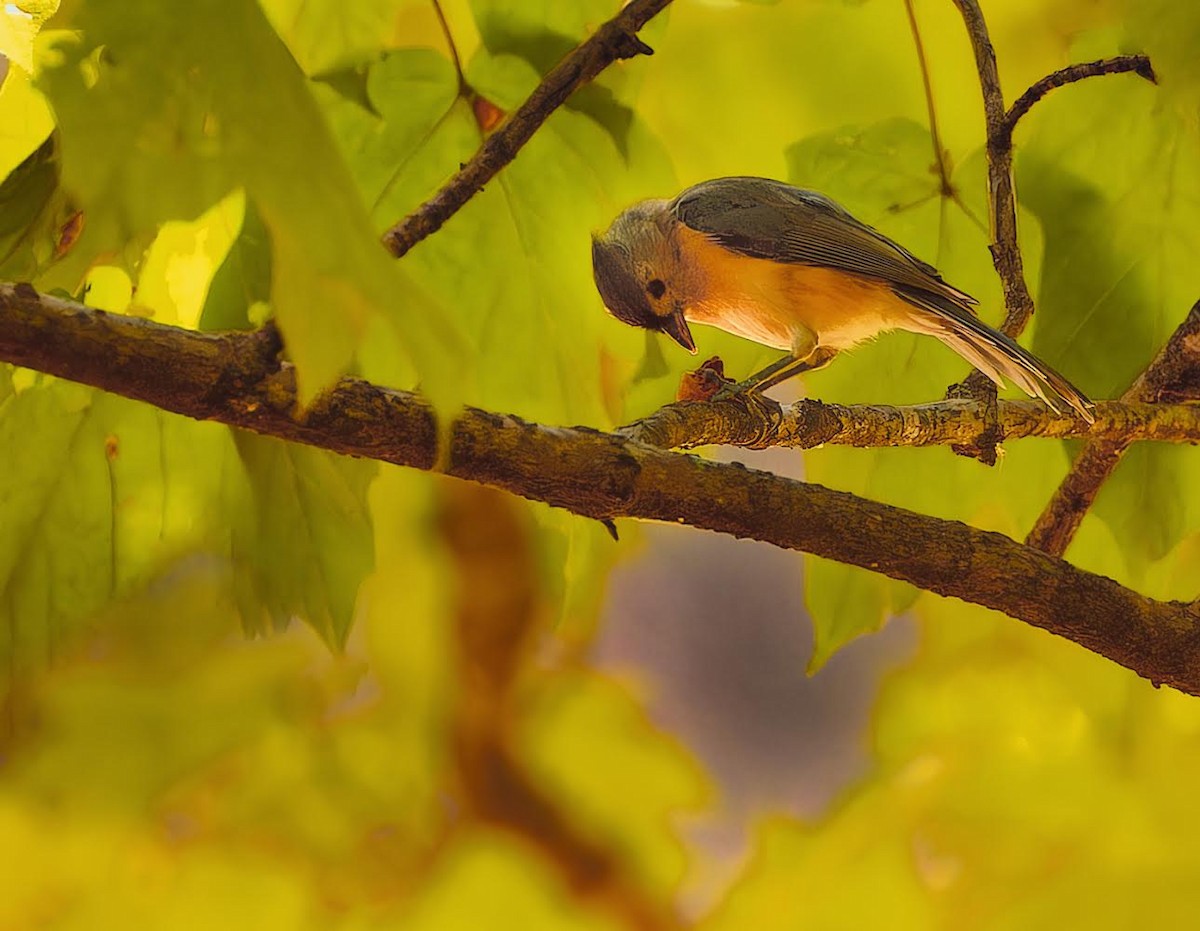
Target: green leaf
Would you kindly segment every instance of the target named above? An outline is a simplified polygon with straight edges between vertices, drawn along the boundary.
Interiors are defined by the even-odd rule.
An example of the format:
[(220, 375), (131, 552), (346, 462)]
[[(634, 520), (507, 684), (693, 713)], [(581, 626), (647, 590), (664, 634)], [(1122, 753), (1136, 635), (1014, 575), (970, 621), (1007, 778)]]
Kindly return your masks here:
[(78, 42), (59, 44), (57, 63), (45, 69), (39, 81), (54, 104), (62, 135), (64, 185), (81, 199), (88, 225), (59, 276), (79, 273), (94, 256), (146, 235), (165, 219), (194, 217), (236, 187), (244, 187), (270, 233), (272, 248), (272, 305), (297, 368), (305, 399), (347, 367), (371, 318), (377, 315), (393, 327), (410, 372), (416, 364), (428, 391), (441, 402), (455, 393), (447, 353), (453, 334), (433, 305), (381, 249), (363, 204), (297, 66), (253, 1), (211, 0), (169, 6), (147, 0), (97, 0), (80, 8), (73, 24), (81, 30)]
[(805, 927), (846, 929), (882, 926), (918, 929), (934, 927), (928, 893), (913, 865), (915, 842), (904, 809), (893, 797), (881, 792), (857, 798), (835, 822), (810, 828), (778, 816), (759, 823), (753, 839), (753, 852), (744, 871), (717, 909), (697, 927), (702, 931), (735, 931), (749, 927), (766, 931), (797, 931)]
[(876, 632), (890, 619), (903, 613), (911, 607), (920, 592), (908, 584), (894, 581), (863, 569), (807, 555), (804, 560), (805, 601), (814, 627), (814, 647), (807, 666), (809, 675), (817, 673), (839, 649), (851, 640), (864, 634)]
[(470, 0), (470, 4), (482, 41), (492, 55), (511, 54), (523, 58), (539, 73), (547, 72), (597, 27), (619, 12), (619, 5), (609, 0), (580, 0), (567, 4), (549, 0)]
[(0, 408), (0, 448), (6, 451), (0, 480), (0, 592), (0, 655), (12, 670), (40, 666), (71, 641), (81, 621), (177, 559), (210, 541), (217, 475), (228, 450), (224, 427), (185, 420), (137, 403), (56, 380), (42, 380), (9, 397)]
[[(1031, 115), (1033, 130), (1017, 164), (1021, 192), (1045, 229), (1046, 251), (1034, 350), (1045, 357), (1071, 359), (1063, 369), (1094, 397), (1117, 397), (1150, 362), (1190, 308), (1200, 290), (1200, 271), (1194, 259), (1200, 248), (1200, 232), (1194, 220), (1200, 210), (1200, 143), (1191, 116), (1181, 115), (1154, 85), (1123, 75), (1083, 82), (1044, 100)], [(1194, 448), (1166, 448), (1156, 444), (1132, 449), (1099, 496), (1092, 512), (1114, 528), (1136, 579), (1148, 563), (1163, 557), (1191, 528), (1184, 514), (1200, 512), (1200, 486), (1195, 482), (1200, 456)]]
[[(589, 236), (631, 200), (621, 158), (610, 136), (592, 118), (560, 109), (511, 164), (440, 231), (404, 258), (404, 264), (427, 291), (455, 295), (448, 310), (460, 330), (470, 335), (478, 378), (466, 391), (468, 401), (550, 422), (604, 423), (608, 418), (601, 391), (601, 345), (610, 338), (640, 347), (641, 336), (604, 315), (591, 280)], [(380, 230), (415, 208), (441, 185), (449, 171), (472, 155), (482, 139), (468, 102), (458, 98), (455, 74), (447, 60), (427, 50), (403, 50), (390, 55), (368, 72), (369, 110), (325, 86), (317, 89), (350, 160)], [(468, 78), (491, 100), (519, 99), (538, 78), (519, 58), (492, 58), (482, 51), (470, 65)], [(661, 165), (661, 151), (642, 128), (631, 134), (651, 166)], [(380, 370), (378, 342), (363, 363), (367, 374)]]
[[(609, 0), (588, 0), (572, 3), (558, 3), (544, 0), (471, 0), (471, 6), (487, 55), (480, 58), (511, 56), (519, 57), (532, 68), (531, 77), (546, 74), (601, 24), (615, 15), (619, 8)], [(644, 70), (612, 68), (605, 71), (570, 97), (563, 106), (588, 115), (607, 130), (623, 155), (629, 155), (629, 135), (636, 119), (632, 106)], [(641, 38), (652, 42), (665, 25), (665, 15), (651, 21)], [(531, 87), (522, 94), (495, 100), (510, 110), (520, 103)], [(482, 85), (476, 87), (490, 97)], [(479, 76), (472, 74), (472, 83)]]
[(500, 914), (508, 927), (540, 931), (616, 931), (625, 926), (596, 909), (586, 908), (564, 895), (560, 878), (544, 857), (534, 855), (534, 850), (507, 832), (477, 828), (455, 834), (404, 914), (403, 924), (411, 931), (445, 931), (476, 926), (480, 920), (479, 903), (486, 902)]
[(234, 508), (232, 543), (237, 596), (245, 621), (252, 631), (265, 629), (264, 614), (274, 626), (281, 627), (298, 614), (332, 644), (342, 646), (354, 618), (358, 587), (374, 565), (373, 529), (365, 497), (379, 465), (240, 431), (234, 433), (235, 444), (248, 480), (249, 501), (241, 501), (241, 484), (234, 486), (230, 506)]
[[(1117, 6), (1123, 16), (1122, 23), (1128, 35), (1122, 51), (1146, 53), (1150, 59), (1159, 81), (1160, 92), (1171, 98), (1182, 113), (1193, 112), (1196, 94), (1200, 89), (1200, 65), (1195, 54), (1195, 44), (1200, 37), (1200, 8), (1193, 4), (1181, 4), (1165, 0), (1123, 0)], [(1130, 77), (1114, 79), (1135, 81), (1141, 79)]]

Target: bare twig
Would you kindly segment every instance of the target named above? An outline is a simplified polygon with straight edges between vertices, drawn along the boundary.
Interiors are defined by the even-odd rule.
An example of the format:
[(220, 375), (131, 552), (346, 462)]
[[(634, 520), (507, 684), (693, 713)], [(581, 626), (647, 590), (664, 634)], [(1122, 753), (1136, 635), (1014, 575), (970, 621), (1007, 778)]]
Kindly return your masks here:
[(277, 361), (278, 339), (274, 332), (204, 334), (99, 311), (39, 294), (27, 285), (0, 285), (0, 359), (137, 399), (167, 410), (341, 453), (425, 469), (441, 463), (449, 475), (490, 485), (598, 520), (628, 517), (678, 523), (768, 542), (875, 571), (932, 592), (990, 607), (1072, 640), (1154, 681), (1200, 696), (1200, 605), (1157, 601), (1005, 537), (764, 472), (709, 462), (591, 430), (545, 427), (510, 416), (466, 408), (450, 428), (450, 448), (439, 455), (437, 426), (432, 408), (417, 396), (345, 377), (303, 411), (298, 407), (293, 368)]
[[(726, 445), (758, 449), (779, 446), (806, 448), (828, 445), (879, 447), (961, 445), (973, 442), (985, 425), (984, 412), (975, 400), (952, 400), (908, 406), (864, 405), (839, 405), (806, 398), (784, 407), (736, 396), (719, 402), (681, 403), (666, 406), (643, 419), (618, 430), (621, 435), (662, 448), (688, 449), (708, 445)], [(1129, 443), (1139, 440), (1200, 444), (1200, 405), (1128, 402), (1099, 402), (1092, 425), (1071, 414), (1057, 414), (1040, 402), (1029, 400), (1001, 400), (997, 409), (998, 442), (1029, 437), (1090, 439)]]
[[(1090, 443), (1083, 449), (1027, 537), (1026, 544), (1058, 557), (1064, 553), (1103, 484), (1116, 468), (1128, 447), (1138, 436), (1118, 434)], [(1164, 401), (1200, 399), (1200, 302), (1196, 303), (1154, 361), (1121, 398), (1128, 404), (1158, 404)]]
[(1158, 82), (1150, 61), (1146, 55), (1129, 55), (1069, 65), (1037, 81), (1021, 95), (1005, 115), (999, 143), (1011, 148), (1012, 135), (1019, 120), (1040, 100), (1053, 89), (1091, 77), (1113, 74), (1134, 73), (1153, 83)]
[(385, 233), (382, 240), (392, 254), (398, 258), (439, 228), (506, 165), (514, 159), (519, 151), (554, 110), (564, 103), (575, 90), (595, 77), (614, 61), (652, 53), (652, 49), (637, 37), (637, 32), (654, 16), (667, 6), (672, 0), (631, 0), (617, 16), (605, 23), (549, 72), (530, 96), (496, 131), (489, 135), (474, 156), (431, 198)]
[(1018, 244), (1016, 202), (1012, 176), (1011, 134), (1004, 131), (1006, 115), (996, 58), (985, 20), (977, 0), (954, 0), (965, 22), (975, 57), (983, 98), (987, 139), (989, 208), (992, 238), (990, 246), (993, 262), (1002, 284), (1006, 313), (1001, 329), (1010, 336), (1018, 336), (1034, 312), (1034, 304), (1025, 279), (1022, 258)]

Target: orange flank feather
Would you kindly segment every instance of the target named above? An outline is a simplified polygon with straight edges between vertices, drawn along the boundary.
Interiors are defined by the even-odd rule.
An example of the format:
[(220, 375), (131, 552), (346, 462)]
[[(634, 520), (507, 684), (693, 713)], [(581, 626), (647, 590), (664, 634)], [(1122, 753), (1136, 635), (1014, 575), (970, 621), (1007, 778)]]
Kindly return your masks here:
[(708, 236), (680, 224), (676, 233), (689, 270), (699, 276), (686, 291), (691, 299), (684, 311), (688, 320), (717, 327), (768, 346), (791, 351), (803, 359), (815, 346), (818, 333), (821, 345), (837, 351), (848, 348), (883, 331), (904, 327), (911, 317), (913, 307), (893, 292), (889, 284), (827, 267), (783, 263), (734, 253), (713, 242)]

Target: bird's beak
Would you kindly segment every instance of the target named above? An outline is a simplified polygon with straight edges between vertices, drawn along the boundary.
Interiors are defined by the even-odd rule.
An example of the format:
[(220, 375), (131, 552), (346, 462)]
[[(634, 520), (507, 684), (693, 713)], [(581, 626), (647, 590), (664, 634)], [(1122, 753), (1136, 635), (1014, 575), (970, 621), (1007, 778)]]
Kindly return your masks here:
[(696, 346), (681, 308), (676, 308), (671, 315), (662, 320), (662, 330), (693, 355), (697, 353)]

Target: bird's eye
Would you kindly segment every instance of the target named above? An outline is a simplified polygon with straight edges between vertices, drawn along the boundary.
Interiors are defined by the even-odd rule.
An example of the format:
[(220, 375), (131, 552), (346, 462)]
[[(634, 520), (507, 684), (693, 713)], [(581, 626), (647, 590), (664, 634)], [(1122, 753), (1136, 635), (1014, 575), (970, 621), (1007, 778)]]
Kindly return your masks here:
[(666, 285), (662, 280), (657, 278), (648, 282), (646, 286), (646, 290), (653, 298), (658, 299), (662, 297), (666, 290)]

